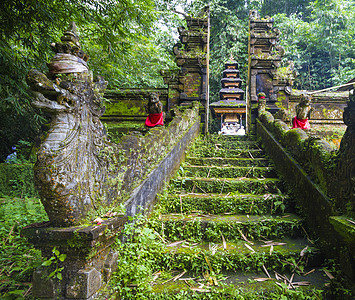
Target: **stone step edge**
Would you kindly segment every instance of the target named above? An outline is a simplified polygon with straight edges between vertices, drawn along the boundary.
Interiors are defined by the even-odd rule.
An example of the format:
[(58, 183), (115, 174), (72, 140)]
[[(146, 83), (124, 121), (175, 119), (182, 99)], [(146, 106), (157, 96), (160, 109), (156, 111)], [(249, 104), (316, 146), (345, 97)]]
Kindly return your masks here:
[(274, 170), (276, 169), (272, 166), (257, 166), (253, 167), (247, 166), (228, 166), (210, 165), (202, 165), (204, 166), (198, 165), (187, 165), (183, 167), (186, 168), (206, 168), (225, 169), (225, 168), (232, 169), (245, 169), (264, 170)]
[[(166, 197), (171, 199), (174, 198), (185, 197), (188, 198), (238, 198), (243, 198), (254, 199), (252, 198), (258, 199), (263, 198), (267, 201), (270, 197), (272, 198), (285, 197), (283, 198), (287, 201), (291, 199), (288, 195), (282, 194), (274, 194), (270, 193), (260, 194), (249, 194), (245, 193), (235, 194), (227, 193), (229, 194), (209, 193), (210, 194), (198, 193), (186, 193), (182, 194), (170, 194)], [(266, 200), (265, 197), (266, 197), (268, 198)]]
[(216, 222), (216, 221), (220, 223), (224, 222), (233, 223), (251, 223), (263, 221), (279, 221), (298, 222), (302, 220), (302, 218), (294, 214), (290, 213), (275, 216), (271, 215), (260, 215), (262, 216), (254, 215), (236, 215), (232, 214), (230, 215), (222, 215), (200, 214), (187, 214), (189, 215), (178, 213), (171, 214), (167, 214), (161, 215), (159, 219), (164, 222), (169, 221), (178, 221), (189, 222), (198, 220), (202, 222)]
[(256, 182), (260, 182), (264, 181), (268, 183), (273, 182), (275, 183), (282, 182), (280, 179), (276, 178), (248, 178), (244, 177), (230, 178), (224, 178), (204, 177), (178, 177), (174, 179), (177, 180), (184, 180), (199, 181), (203, 181), (207, 182), (211, 181), (230, 182)]
[[(293, 256), (296, 253), (303, 256), (307, 254), (318, 254), (319, 250), (308, 242), (306, 238), (287, 238), (265, 241), (256, 240), (250, 241), (241, 235), (241, 239), (237, 242), (225, 241), (221, 234), (221, 243), (206, 242), (208, 241), (195, 243), (186, 241), (186, 240), (171, 242), (173, 241), (166, 241), (166, 248), (167, 252), (181, 253), (185, 253), (185, 254), (198, 252), (215, 255), (227, 255), (235, 253), (243, 253), (247, 254), (260, 253), (265, 253), (272, 255), (274, 252), (279, 254), (292, 253)], [(294, 245), (296, 244), (300, 246), (292, 248), (287, 245)]]
[[(276, 274), (274, 270), (267, 270), (270, 277), (264, 272), (228, 272), (222, 271), (219, 275), (218, 280), (218, 285), (211, 285), (203, 274), (191, 277), (189, 273), (181, 269), (176, 269), (172, 275), (171, 279), (166, 280), (153, 284), (152, 293), (156, 295), (174, 295), (181, 291), (195, 294), (196, 292), (209, 295), (225, 296), (229, 294), (234, 295), (237, 288), (244, 295), (249, 297), (247, 299), (252, 299), (251, 296), (255, 295), (264, 297), (267, 293), (271, 293), (281, 288), (277, 284), (285, 283), (285, 279), (279, 276), (286, 276), (288, 280), (292, 278), (292, 274), (280, 272)], [(301, 290), (324, 289), (324, 286), (330, 282), (329, 278), (322, 276), (324, 272), (321, 268), (308, 268), (304, 270), (307, 272), (316, 270), (305, 276), (294, 273), (293, 283), (303, 282), (303, 284), (309, 281), (310, 285), (299, 286), (297, 283), (297, 290)], [(318, 280), (322, 277), (322, 283)], [(310, 297), (315, 295), (311, 292)], [(195, 285), (200, 288), (195, 289)], [(185, 283), (188, 279), (189, 284)], [(222, 294), (218, 293), (222, 290)], [(234, 274), (234, 280), (232, 278)]]
[(247, 158), (229, 157), (201, 157), (191, 156), (187, 156), (186, 159), (186, 161), (190, 159), (194, 160), (195, 159), (212, 160), (233, 160), (250, 161), (271, 161), (267, 158)]

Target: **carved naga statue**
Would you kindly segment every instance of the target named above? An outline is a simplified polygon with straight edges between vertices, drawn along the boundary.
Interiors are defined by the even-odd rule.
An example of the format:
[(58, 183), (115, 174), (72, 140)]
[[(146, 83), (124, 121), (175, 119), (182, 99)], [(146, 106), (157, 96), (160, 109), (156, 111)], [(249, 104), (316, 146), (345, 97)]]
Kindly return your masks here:
[(48, 77), (44, 74), (36, 70), (31, 70), (27, 76), (27, 82), (33, 92), (34, 97), (32, 105), (45, 111), (51, 118), (50, 128), (39, 149), (35, 166), (35, 182), (42, 201), (52, 225), (57, 226), (68, 226), (78, 224), (86, 215), (89, 210), (96, 209), (98, 205), (103, 203), (108, 204), (116, 197), (113, 186), (107, 187), (111, 174), (109, 168), (115, 159), (113, 146), (107, 140), (105, 130), (99, 118), (104, 112), (101, 95), (108, 84), (100, 76), (94, 82), (86, 62), (88, 57), (81, 49), (76, 31), (75, 23), (72, 23), (59, 42), (51, 45), (56, 54), (48, 65), (49, 69)]

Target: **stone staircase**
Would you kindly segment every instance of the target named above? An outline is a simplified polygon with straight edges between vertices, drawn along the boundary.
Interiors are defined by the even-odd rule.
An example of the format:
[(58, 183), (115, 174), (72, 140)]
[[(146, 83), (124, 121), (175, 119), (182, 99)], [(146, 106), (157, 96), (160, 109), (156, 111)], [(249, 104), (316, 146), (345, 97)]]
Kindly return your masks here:
[[(237, 299), (275, 299), (287, 290), (296, 293), (301, 290), (317, 299), (315, 289), (322, 288), (329, 279), (321, 268), (322, 261), (320, 253), (309, 239), (300, 217), (295, 214), (294, 201), (286, 193), (282, 181), (278, 179), (272, 164), (266, 157), (253, 137), (236, 137), (211, 135), (208, 140), (201, 137), (192, 146), (184, 164), (180, 169), (178, 177), (172, 180), (167, 190), (160, 198), (160, 203), (150, 219), (150, 225), (166, 244), (166, 249), (156, 260), (163, 273), (153, 284), (152, 300), (154, 293), (160, 299), (186, 299), (190, 298), (223, 299), (230, 297)], [(178, 298), (179, 294), (187, 297)]]

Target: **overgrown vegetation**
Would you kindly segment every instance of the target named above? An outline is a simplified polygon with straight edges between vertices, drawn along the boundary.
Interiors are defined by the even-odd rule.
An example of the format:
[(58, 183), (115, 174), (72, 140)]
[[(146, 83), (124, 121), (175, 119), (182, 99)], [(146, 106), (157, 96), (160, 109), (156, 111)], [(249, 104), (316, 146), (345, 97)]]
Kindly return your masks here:
[(104, 76), (109, 83), (108, 88), (127, 87), (165, 87), (159, 70), (176, 68), (172, 48), (178, 37), (177, 27), (185, 25), (181, 11), (197, 17), (203, 7), (209, 4), (211, 17), (210, 102), (219, 101), (218, 92), (220, 88), (220, 79), (225, 63), (232, 54), (239, 63), (239, 67), (244, 86), (246, 82), (248, 54), (247, 53), (248, 15), (250, 9), (258, 9), (262, 16), (274, 16), (276, 25), (282, 31), (281, 42), (286, 51), (285, 62), (292, 59), (299, 74), (294, 87), (305, 89), (318, 89), (346, 82), (354, 77), (355, 51), (355, 44), (352, 38), (355, 24), (354, 0), (288, 1), (225, 0), (169, 1), (165, 0), (95, 1), (86, 0), (49, 2), (42, 0), (34, 2), (27, 1), (3, 1), (0, 5), (0, 116), (0, 137), (2, 141), (0, 149), (0, 162), (11, 152), (11, 148), (21, 140), (28, 141), (32, 144), (44, 129), (43, 124), (47, 122), (42, 114), (33, 110), (30, 105), (30, 96), (24, 78), (30, 68), (36, 68), (46, 72), (46, 64), (52, 55), (49, 44), (58, 40), (71, 20), (77, 23), (83, 49), (90, 55), (89, 65), (95, 74)]
[(21, 299), (30, 297), (31, 293), (31, 280), (33, 272), (42, 262), (41, 252), (35, 249), (26, 239), (20, 236), (20, 232), (22, 228), (30, 224), (47, 220), (47, 216), (41, 203), (38, 198), (21, 198), (5, 196), (0, 198), (0, 238), (1, 242), (0, 261), (0, 299)]

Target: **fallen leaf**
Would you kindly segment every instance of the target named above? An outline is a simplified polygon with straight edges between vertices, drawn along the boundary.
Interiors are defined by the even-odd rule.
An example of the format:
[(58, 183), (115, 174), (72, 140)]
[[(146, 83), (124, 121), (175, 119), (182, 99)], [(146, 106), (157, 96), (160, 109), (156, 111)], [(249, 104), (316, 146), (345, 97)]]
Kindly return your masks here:
[(272, 280), (272, 278), (254, 278), (255, 281), (260, 282), (267, 281), (268, 280)]
[(252, 245), (253, 245), (253, 243), (249, 241), (243, 233), (239, 228), (237, 228), (239, 232), (244, 240)]
[(261, 266), (263, 267), (263, 269), (268, 277), (271, 278), (271, 277), (268, 272), (265, 266), (266, 265)]
[(302, 281), (298, 282), (293, 282), (293, 285), (296, 286), (307, 286), (311, 284), (310, 282), (306, 281)]
[(249, 249), (251, 251), (253, 252), (251, 253), (255, 253), (255, 251), (252, 247), (245, 243), (244, 242), (245, 247)]
[(110, 212), (106, 213), (103, 217), (107, 217), (108, 218), (113, 217), (117, 215), (117, 212)]
[(328, 278), (332, 280), (333, 279), (335, 278), (331, 273), (324, 269), (323, 270), (328, 277)]
[(264, 247), (275, 246), (281, 246), (286, 245), (286, 243), (276, 242), (272, 242), (270, 243), (269, 243), (265, 245), (261, 245), (260, 247)]
[(223, 246), (223, 247), (226, 251), (227, 247), (226, 241), (222, 233), (221, 234)]
[(153, 274), (152, 283), (160, 276), (161, 272), (162, 271), (159, 271)]
[(210, 291), (208, 289), (204, 289), (196, 287), (191, 287), (190, 289), (194, 291), (201, 292), (202, 293), (206, 293)]
[(165, 246), (169, 247), (173, 247), (181, 244), (185, 242), (187, 240), (181, 240), (183, 241), (179, 241), (171, 243)]
[(300, 256), (303, 257), (308, 248), (308, 246), (307, 246), (301, 251)]
[(174, 281), (175, 281), (182, 277), (186, 272), (187, 271), (183, 271), (183, 272), (172, 279)]
[(306, 276), (314, 272), (316, 270), (314, 269), (311, 270), (303, 275), (304, 276)]

